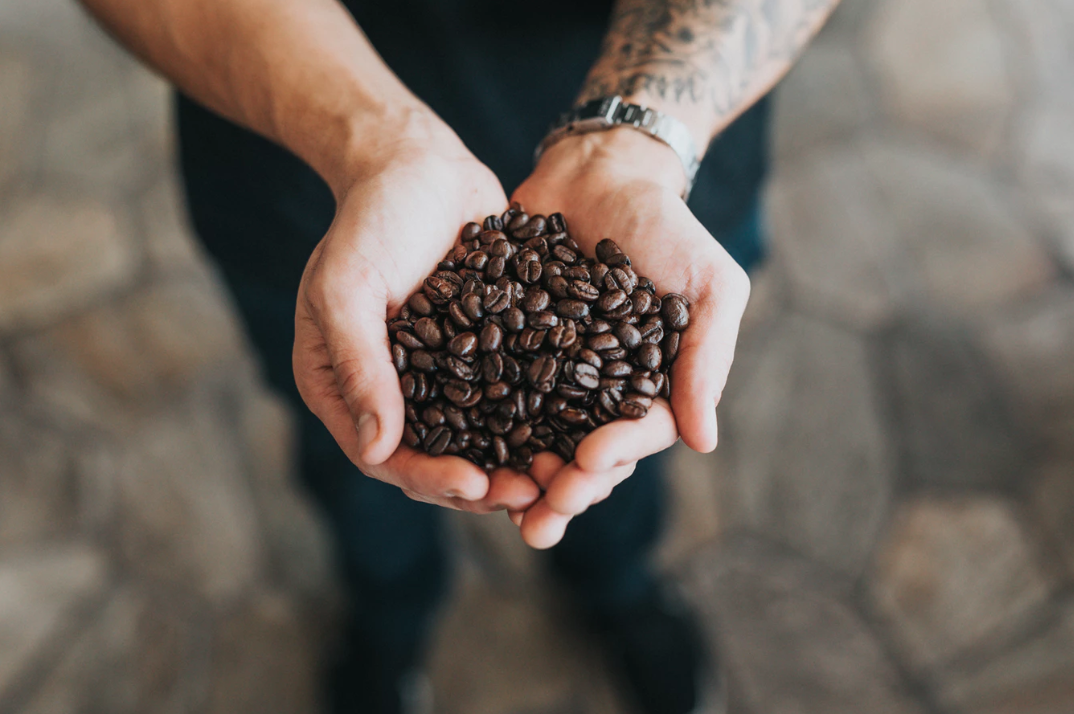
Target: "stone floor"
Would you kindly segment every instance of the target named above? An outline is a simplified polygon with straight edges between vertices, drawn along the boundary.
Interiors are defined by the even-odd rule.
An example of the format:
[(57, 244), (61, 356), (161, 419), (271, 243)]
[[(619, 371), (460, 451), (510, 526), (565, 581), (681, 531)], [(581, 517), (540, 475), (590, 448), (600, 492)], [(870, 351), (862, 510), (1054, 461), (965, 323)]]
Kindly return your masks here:
[[(847, 0), (779, 90), (768, 211), (773, 256), (759, 274), (721, 414), (721, 448), (711, 457), (676, 449), (671, 524), (657, 556), (701, 611), (731, 675), (733, 712), (749, 714), (1074, 714), (1074, 66), (1074, 4), (1067, 0)], [(260, 386), (231, 311), (183, 222), (173, 173), (165, 87), (118, 51), (66, 0), (0, 1), (0, 712), (311, 712), (316, 656), (334, 600), (323, 536), (307, 506), (288, 489), (288, 415)], [(612, 713), (626, 711), (600, 659), (505, 518), (458, 517), (452, 532), (460, 551), (456, 592), (441, 622), (430, 661), (438, 713), (476, 714)]]

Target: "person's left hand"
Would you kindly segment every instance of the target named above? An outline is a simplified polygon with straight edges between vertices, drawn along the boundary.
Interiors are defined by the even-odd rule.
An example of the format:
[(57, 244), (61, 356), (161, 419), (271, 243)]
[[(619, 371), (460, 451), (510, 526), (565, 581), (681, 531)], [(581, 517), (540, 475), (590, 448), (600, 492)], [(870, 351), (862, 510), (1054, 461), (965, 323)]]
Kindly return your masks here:
[(690, 324), (682, 334), (678, 357), (673, 366), (671, 404), (659, 398), (642, 420), (619, 419), (595, 430), (577, 446), (574, 460), (567, 464), (550, 452), (536, 456), (531, 475), (546, 493), (524, 512), (510, 513), (526, 542), (534, 548), (549, 548), (561, 539), (571, 518), (607, 497), (618, 483), (631, 475), (638, 460), (669, 447), (679, 438), (696, 451), (711, 452), (717, 445), (716, 411), (732, 362), (740, 321), (749, 296), (749, 280), (745, 273), (691, 213), (680, 197), (685, 181), (681, 164), (670, 148), (629, 128), (562, 139), (547, 150), (533, 173), (512, 196), (531, 214), (561, 212), (566, 218), (571, 237), (591, 256), (598, 241), (611, 237), (630, 258), (637, 275), (652, 279), (660, 296), (670, 292), (683, 294), (690, 302)]

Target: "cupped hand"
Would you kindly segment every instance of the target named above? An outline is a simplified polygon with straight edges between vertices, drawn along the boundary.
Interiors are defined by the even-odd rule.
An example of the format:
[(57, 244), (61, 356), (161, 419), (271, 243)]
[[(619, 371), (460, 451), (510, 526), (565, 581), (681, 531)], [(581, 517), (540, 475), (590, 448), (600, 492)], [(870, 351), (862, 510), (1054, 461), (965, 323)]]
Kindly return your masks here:
[(538, 496), (538, 488), (529, 477), (503, 468), (489, 475), (465, 459), (453, 456), (430, 457), (400, 444), (404, 425), (404, 402), (390, 352), (385, 318), (396, 314), (453, 245), (464, 223), (501, 212), (508, 201), (495, 175), (473, 157), (447, 128), (432, 128), (413, 141), (403, 141), (380, 152), (375, 160), (357, 162), (353, 180), (335, 188), (338, 210), (329, 231), (315, 249), (304, 272), (297, 301), (293, 366), (299, 391), (307, 406), (321, 419), (345, 453), (365, 474), (400, 487), (413, 499), (476, 512), (529, 507)]
[(740, 321), (749, 296), (749, 280), (742, 269), (694, 217), (680, 197), (684, 182), (682, 168), (671, 149), (629, 128), (568, 138), (550, 147), (531, 176), (512, 196), (531, 214), (562, 211), (572, 238), (591, 256), (598, 241), (611, 237), (628, 256), (637, 274), (652, 279), (659, 295), (672, 292), (684, 295), (690, 301), (690, 323), (681, 338), (678, 356), (671, 370), (672, 386), (670, 405), (658, 400), (645, 418), (637, 421), (617, 420), (594, 431), (579, 444), (571, 464), (556, 464), (553, 457), (543, 457), (532, 473), (546, 492), (528, 511), (511, 515), (521, 526), (523, 538), (533, 547), (548, 547), (559, 541), (570, 518), (607, 496), (613, 487), (629, 475), (638, 459), (671, 446), (679, 436), (691, 449), (710, 453), (717, 445), (716, 410), (732, 363)]

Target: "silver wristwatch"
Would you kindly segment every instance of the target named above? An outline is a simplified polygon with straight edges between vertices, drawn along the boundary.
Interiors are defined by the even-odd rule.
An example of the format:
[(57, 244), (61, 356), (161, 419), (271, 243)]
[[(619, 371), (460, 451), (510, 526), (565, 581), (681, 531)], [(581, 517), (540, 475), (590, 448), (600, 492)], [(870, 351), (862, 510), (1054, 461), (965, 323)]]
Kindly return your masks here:
[(689, 130), (682, 122), (671, 116), (643, 106), (625, 103), (620, 95), (591, 100), (561, 115), (535, 151), (535, 163), (545, 149), (566, 136), (607, 130), (619, 126), (629, 126), (645, 133), (669, 146), (677, 155), (682, 163), (686, 177), (686, 187), (682, 199), (687, 200), (694, 183), (700, 162), (697, 149)]

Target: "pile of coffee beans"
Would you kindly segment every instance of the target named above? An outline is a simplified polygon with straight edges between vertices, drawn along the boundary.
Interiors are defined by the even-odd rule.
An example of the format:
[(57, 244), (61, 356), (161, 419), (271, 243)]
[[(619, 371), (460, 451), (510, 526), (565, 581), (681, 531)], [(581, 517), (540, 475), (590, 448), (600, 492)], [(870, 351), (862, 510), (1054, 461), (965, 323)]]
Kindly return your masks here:
[(470, 222), (461, 230), (461, 240), (389, 324), (391, 347), (406, 405), (405, 444), (433, 455), (457, 454), (488, 470), (507, 464), (519, 470), (529, 469), (534, 453), (550, 450), (570, 462), (577, 443), (593, 429), (617, 418), (642, 418), (658, 396), (670, 396), (669, 370), (678, 352), (681, 333), (689, 324), (689, 302), (678, 293), (658, 297), (652, 281), (635, 273), (628, 258), (610, 238), (597, 244), (595, 258), (585, 256), (569, 235), (563, 215), (529, 215), (516, 203), (501, 216), (488, 216), (482, 225)]

